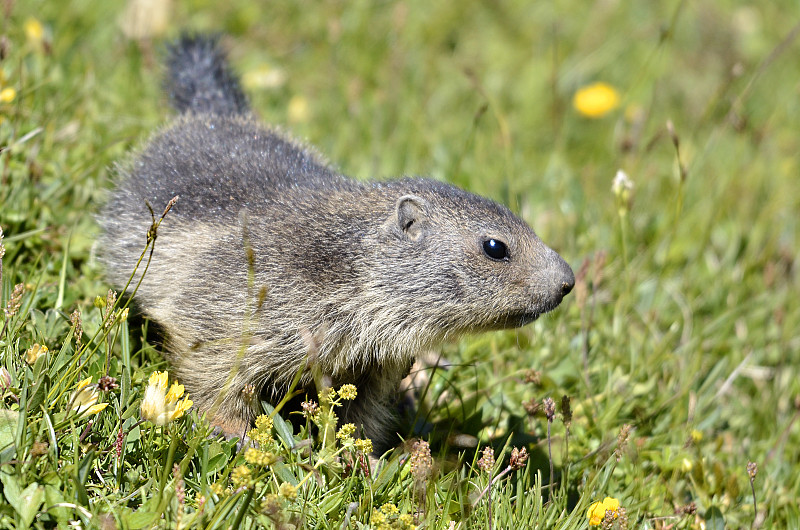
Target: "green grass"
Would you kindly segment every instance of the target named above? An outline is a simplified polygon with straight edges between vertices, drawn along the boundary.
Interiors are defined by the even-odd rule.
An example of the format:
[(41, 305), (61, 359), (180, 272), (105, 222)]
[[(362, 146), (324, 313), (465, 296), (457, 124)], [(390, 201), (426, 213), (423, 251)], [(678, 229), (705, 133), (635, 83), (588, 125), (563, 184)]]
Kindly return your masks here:
[[(631, 528), (800, 528), (800, 303), (798, 299), (800, 100), (796, 2), (691, 2), (352, 2), (300, 3), (192, 0), (174, 5), (166, 33), (147, 43), (130, 42), (118, 28), (123, 2), (14, 0), (4, 3), (2, 86), (16, 89), (14, 101), (0, 102), (0, 225), (5, 233), (0, 302), (6, 308), (16, 284), (25, 284), (20, 307), (12, 317), (1, 316), (0, 361), (9, 374), (0, 412), (0, 527), (67, 526), (136, 528), (298, 526), (312, 528), (381, 528), (376, 508), (390, 502), (424, 528), (586, 528), (588, 505), (609, 496), (620, 500)], [(277, 419), (270, 448), (281, 461), (268, 467), (251, 466), (249, 483), (233, 444), (212, 437), (194, 412), (162, 429), (139, 421), (139, 406), (151, 371), (168, 369), (145, 322), (108, 318), (101, 303), (109, 289), (97, 260), (95, 214), (112, 184), (114, 165), (168, 119), (159, 63), (163, 42), (185, 28), (224, 32), (232, 60), (241, 74), (283, 73), (276, 86), (248, 86), (258, 114), (314, 144), (346, 173), (360, 177), (426, 174), (502, 201), (519, 213), (580, 272), (578, 286), (557, 311), (522, 330), (471, 337), (443, 348), (454, 368), (433, 372), (419, 412), (435, 428), (430, 438), (435, 463), (427, 480), (416, 478), (401, 446), (371, 479), (352, 463), (353, 448), (317, 441), (309, 448), (289, 449), (309, 432), (289, 432)], [(598, 120), (583, 117), (571, 107), (575, 90), (596, 80), (612, 84), (622, 95), (621, 107)], [(78, 380), (110, 374), (120, 386), (99, 395), (109, 406), (91, 418), (78, 418), (69, 405)], [(528, 405), (569, 395), (573, 414), (568, 433), (560, 412), (551, 424)], [(610, 185), (619, 168), (635, 183), (629, 211), (623, 213)], [(525, 447), (531, 456), (526, 466), (502, 476), (479, 502), (480, 491), (507, 466), (512, 447)], [(494, 446), (497, 462), (490, 474), (477, 467), (478, 449)], [(33, 17), (45, 26), (43, 42), (26, 35), (25, 22)], [(29, 366), (24, 353), (36, 343), (51, 350)], [(296, 499), (277, 495), (281, 483), (300, 484)], [(76, 348), (75, 309), (82, 315), (82, 349)], [(754, 504), (747, 462), (757, 463)], [(626, 442), (617, 439), (625, 424), (633, 427)], [(665, 125), (672, 121), (681, 158)], [(550, 445), (556, 484), (550, 488)]]

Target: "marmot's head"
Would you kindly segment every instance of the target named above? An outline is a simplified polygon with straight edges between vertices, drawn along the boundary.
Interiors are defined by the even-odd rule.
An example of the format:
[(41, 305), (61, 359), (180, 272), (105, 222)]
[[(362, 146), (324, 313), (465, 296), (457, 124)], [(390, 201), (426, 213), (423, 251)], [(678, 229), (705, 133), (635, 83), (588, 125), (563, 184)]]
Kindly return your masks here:
[(410, 319), (409, 327), (418, 327), (423, 321), (428, 329), (441, 329), (443, 335), (517, 327), (530, 323), (542, 314), (555, 308), (574, 285), (574, 275), (569, 265), (554, 251), (545, 245), (527, 224), (504, 207), (490, 200), (442, 183), (426, 180), (407, 179), (383, 185), (396, 191), (392, 210), (381, 229), (378, 262), (371, 285), (383, 291), (386, 301), (398, 305), (397, 316)]

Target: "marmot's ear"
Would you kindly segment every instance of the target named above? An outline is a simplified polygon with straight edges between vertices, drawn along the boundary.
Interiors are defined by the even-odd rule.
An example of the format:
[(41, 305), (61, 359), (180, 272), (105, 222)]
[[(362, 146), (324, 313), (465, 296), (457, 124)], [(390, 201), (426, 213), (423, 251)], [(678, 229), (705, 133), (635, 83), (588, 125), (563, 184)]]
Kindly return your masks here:
[(420, 197), (413, 195), (404, 195), (397, 200), (395, 208), (396, 212), (395, 217), (398, 229), (407, 237), (412, 240), (418, 240), (422, 235), (427, 224), (427, 216), (425, 212), (426, 202)]

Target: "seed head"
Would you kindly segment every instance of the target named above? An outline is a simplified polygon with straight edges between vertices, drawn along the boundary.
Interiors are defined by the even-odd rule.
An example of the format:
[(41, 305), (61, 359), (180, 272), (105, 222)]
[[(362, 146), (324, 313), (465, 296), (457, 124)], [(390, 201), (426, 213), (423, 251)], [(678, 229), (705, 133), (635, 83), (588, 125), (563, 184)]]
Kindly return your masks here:
[(76, 349), (80, 350), (82, 343), (83, 328), (82, 327), (82, 317), (80, 311), (76, 309), (70, 316), (70, 321), (75, 329), (74, 333), (74, 337), (76, 342)]
[(531, 384), (539, 386), (541, 382), (541, 372), (533, 369), (530, 369), (525, 372), (525, 382)]
[(572, 418), (572, 413), (570, 403), (570, 399), (568, 395), (563, 395), (561, 402), (561, 410), (560, 410), (564, 424), (568, 426), (571, 424)]
[(110, 391), (119, 387), (119, 384), (117, 383), (117, 379), (111, 376), (106, 375), (100, 378), (98, 382), (98, 388), (102, 391), (106, 392)]
[(485, 472), (490, 473), (495, 465), (494, 451), (492, 447), (487, 446), (483, 449), (482, 456), (477, 463), (479, 468)]
[(21, 305), (21, 298), (24, 293), (25, 287), (23, 283), (20, 283), (15, 285), (15, 286), (4, 310), (5, 314), (7, 320), (11, 319), (17, 312)]
[(555, 403), (553, 399), (548, 397), (543, 400), (543, 405), (544, 413), (548, 420), (548, 421), (553, 422), (555, 415), (556, 407)]
[(755, 480), (758, 470), (758, 468), (757, 463), (753, 462), (749, 462), (746, 468), (751, 482)]
[(525, 448), (517, 449), (516, 447), (512, 449), (510, 461), (509, 465), (513, 470), (517, 470), (523, 468), (529, 456)]
[(301, 402), (302, 414), (308, 419), (314, 420), (319, 413), (319, 406), (316, 402), (312, 400)]
[(533, 398), (527, 402), (523, 402), (523, 407), (525, 408), (527, 415), (531, 418), (535, 417), (535, 416), (539, 415), (542, 409), (542, 405), (537, 401)]
[(622, 427), (618, 436), (617, 447), (614, 452), (617, 461), (620, 461), (625, 450), (626, 449), (632, 427), (630, 424), (624, 424)]
[(125, 438), (123, 429), (120, 425), (117, 435), (115, 444), (114, 444), (117, 457), (118, 461), (122, 456), (122, 452), (124, 445), (124, 440)]
[(433, 460), (431, 455), (429, 443), (423, 440), (418, 440), (413, 446), (410, 461), (410, 467), (412, 476), (419, 482), (423, 482), (427, 480), (431, 472), (433, 464)]

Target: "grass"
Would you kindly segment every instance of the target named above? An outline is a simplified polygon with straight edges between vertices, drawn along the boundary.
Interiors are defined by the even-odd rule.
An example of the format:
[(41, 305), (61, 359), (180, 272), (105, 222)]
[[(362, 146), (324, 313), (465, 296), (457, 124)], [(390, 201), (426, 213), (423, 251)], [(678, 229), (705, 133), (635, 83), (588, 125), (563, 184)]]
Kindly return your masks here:
[[(613, 496), (625, 508), (628, 528), (800, 528), (800, 351), (798, 285), (800, 115), (797, 8), (793, 2), (615, 2), (281, 3), (193, 0), (174, 5), (163, 34), (137, 44), (119, 30), (122, 2), (9, 0), (4, 5), (0, 89), (13, 88), (0, 105), (0, 225), (5, 233), (0, 302), (3, 307), (0, 359), (8, 374), (0, 417), (0, 526), (158, 527), (401, 528), (404, 515), (422, 528), (587, 528), (589, 504)], [(149, 325), (111, 309), (94, 242), (98, 232), (94, 217), (113, 178), (113, 166), (168, 118), (158, 63), (162, 42), (186, 28), (222, 32), (260, 115), (314, 144), (346, 173), (362, 178), (415, 173), (443, 179), (504, 202), (522, 215), (576, 270), (579, 284), (558, 310), (521, 330), (467, 338), (442, 349), (454, 368), (432, 372), (418, 410), (429, 426), (433, 459), (409, 443), (394, 451), (376, 476), (365, 477), (352, 441), (306, 442), (308, 430), (291, 432), (277, 415), (266, 446), (279, 461), (267, 466), (245, 462), (233, 444), (211, 436), (194, 412), (161, 428), (139, 420), (140, 405), (150, 373), (167, 369)], [(606, 81), (621, 94), (621, 106), (598, 119), (585, 118), (571, 106), (575, 91), (595, 81)], [(110, 375), (118, 386), (97, 394), (106, 409), (82, 418), (73, 409), (78, 380)], [(616, 170), (623, 169), (635, 186), (628, 201), (610, 191)], [(557, 409), (551, 421), (543, 414), (545, 397), (559, 405), (563, 395), (570, 397), (571, 422)], [(525, 448), (531, 457), (520, 469), (508, 469), (512, 448)], [(485, 472), (477, 463), (485, 446), (494, 447), (496, 463)], [(25, 354), (36, 343), (50, 349), (30, 365)], [(17, 283), (25, 288), (16, 311), (12, 300)], [(81, 315), (81, 347), (76, 342), (75, 310)]]

